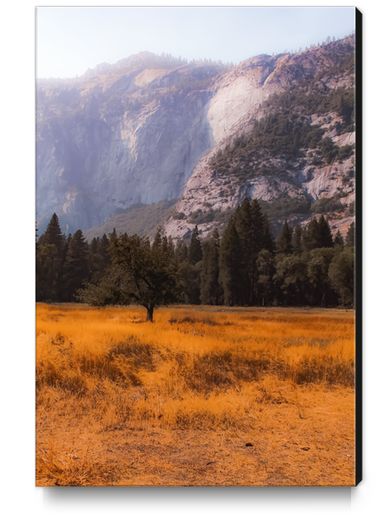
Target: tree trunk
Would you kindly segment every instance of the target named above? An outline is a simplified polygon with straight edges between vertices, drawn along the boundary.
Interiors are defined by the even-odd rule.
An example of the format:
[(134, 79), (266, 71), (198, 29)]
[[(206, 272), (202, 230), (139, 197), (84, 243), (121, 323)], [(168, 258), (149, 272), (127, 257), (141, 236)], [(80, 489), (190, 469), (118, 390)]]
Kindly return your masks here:
[(153, 306), (149, 306), (145, 309), (147, 309), (147, 316), (146, 321), (153, 322), (153, 316), (154, 306), (152, 305)]

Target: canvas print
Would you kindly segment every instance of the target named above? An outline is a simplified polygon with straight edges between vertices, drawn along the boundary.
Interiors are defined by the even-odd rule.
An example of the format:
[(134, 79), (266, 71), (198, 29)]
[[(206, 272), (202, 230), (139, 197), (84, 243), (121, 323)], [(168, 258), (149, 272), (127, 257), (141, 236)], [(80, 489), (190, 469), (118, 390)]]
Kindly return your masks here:
[(360, 215), (361, 175), (360, 76), (361, 14), (354, 8), (156, 8), (61, 8), (39, 7), (36, 11), (36, 486), (354, 486), (361, 480), (360, 435)]

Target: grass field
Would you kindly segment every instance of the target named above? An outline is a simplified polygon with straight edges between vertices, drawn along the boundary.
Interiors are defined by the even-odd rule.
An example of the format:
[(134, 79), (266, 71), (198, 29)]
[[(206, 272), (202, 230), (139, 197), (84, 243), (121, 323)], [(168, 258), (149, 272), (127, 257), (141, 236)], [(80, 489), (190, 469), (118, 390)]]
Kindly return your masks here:
[(136, 307), (96, 309), (77, 305), (51, 305), (37, 304), (36, 380), (36, 485), (41, 486), (231, 486), (311, 486), (351, 486), (355, 481), (354, 312), (344, 310), (204, 307), (177, 306), (156, 310), (154, 323), (145, 322), (145, 309)]

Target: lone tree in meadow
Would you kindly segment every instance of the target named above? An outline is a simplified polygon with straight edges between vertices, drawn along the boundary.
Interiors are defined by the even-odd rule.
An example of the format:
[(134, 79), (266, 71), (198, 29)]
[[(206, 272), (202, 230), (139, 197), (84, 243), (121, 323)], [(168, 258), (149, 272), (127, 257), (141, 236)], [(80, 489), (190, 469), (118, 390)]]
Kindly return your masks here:
[(111, 256), (111, 265), (97, 285), (89, 284), (83, 290), (79, 290), (78, 295), (79, 299), (94, 306), (139, 304), (147, 309), (147, 321), (153, 321), (153, 314), (156, 307), (170, 304), (179, 301), (181, 292), (181, 270), (180, 261), (175, 258), (173, 246), (165, 244), (165, 239), (161, 237), (161, 232), (159, 228), (152, 246), (148, 238), (135, 235), (129, 237), (126, 233), (117, 237), (115, 232), (111, 233), (108, 250)]

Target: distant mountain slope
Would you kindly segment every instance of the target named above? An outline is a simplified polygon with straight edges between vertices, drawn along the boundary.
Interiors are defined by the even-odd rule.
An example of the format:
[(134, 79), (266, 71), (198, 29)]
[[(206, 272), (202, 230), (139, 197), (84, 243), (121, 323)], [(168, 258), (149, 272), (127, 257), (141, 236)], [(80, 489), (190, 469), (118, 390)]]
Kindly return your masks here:
[[(354, 35), (342, 40), (311, 48), (301, 53), (272, 56), (259, 55), (231, 68), (216, 62), (187, 63), (169, 56), (158, 57), (146, 52), (111, 65), (102, 64), (77, 79), (37, 81), (37, 211), (41, 229), (53, 212), (57, 212), (62, 226), (67, 232), (104, 226), (107, 233), (118, 221), (118, 209), (130, 212), (131, 206), (181, 199), (165, 216), (172, 215), (165, 223), (166, 232), (175, 238), (188, 235), (197, 223), (203, 236), (226, 222), (230, 212), (246, 195), (260, 199), (277, 229), (285, 217), (292, 223), (305, 223), (316, 212), (329, 212), (334, 230), (345, 230), (354, 216), (353, 203), (355, 190)], [(149, 220), (144, 227), (130, 218), (126, 224), (148, 234)]]
[(84, 231), (84, 235), (89, 242), (95, 237), (100, 237), (111, 232), (115, 228), (118, 234), (126, 232), (128, 235), (137, 234), (140, 236), (148, 236), (152, 238), (155, 234), (158, 227), (163, 225), (170, 215), (177, 200), (175, 199), (170, 201), (166, 200), (160, 202), (156, 204), (136, 204), (127, 209), (113, 215), (103, 224)]

